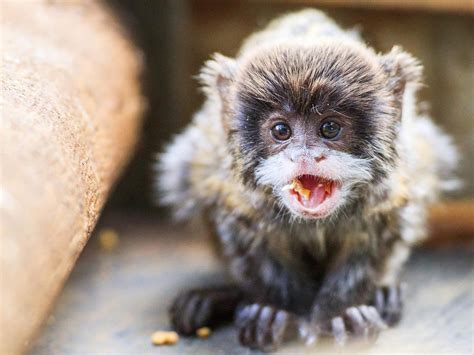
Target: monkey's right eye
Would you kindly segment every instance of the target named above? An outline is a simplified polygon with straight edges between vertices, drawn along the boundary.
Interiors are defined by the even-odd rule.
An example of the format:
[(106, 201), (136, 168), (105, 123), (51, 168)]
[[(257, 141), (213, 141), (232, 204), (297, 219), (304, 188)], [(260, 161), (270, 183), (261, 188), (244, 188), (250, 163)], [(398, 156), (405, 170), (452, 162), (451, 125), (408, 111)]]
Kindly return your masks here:
[(282, 123), (276, 123), (271, 129), (272, 136), (277, 140), (283, 141), (288, 140), (291, 136), (291, 129), (288, 124)]

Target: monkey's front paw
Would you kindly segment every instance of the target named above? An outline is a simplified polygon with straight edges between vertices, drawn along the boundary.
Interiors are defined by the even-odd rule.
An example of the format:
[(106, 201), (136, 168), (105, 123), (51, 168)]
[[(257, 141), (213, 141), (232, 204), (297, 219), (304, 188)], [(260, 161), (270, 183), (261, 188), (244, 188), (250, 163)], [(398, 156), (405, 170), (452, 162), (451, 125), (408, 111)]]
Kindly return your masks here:
[(382, 318), (388, 326), (392, 326), (396, 324), (400, 321), (402, 313), (403, 307), (403, 298), (404, 284), (401, 285), (385, 286), (377, 289), (375, 293), (374, 305), (379, 312)]
[(236, 314), (235, 323), (238, 329), (238, 334), (241, 344), (248, 347), (265, 351), (274, 351), (282, 342), (291, 340), (297, 336), (297, 316), (284, 310), (278, 309), (268, 305), (256, 304), (252, 304), (242, 307)]
[(212, 300), (210, 297), (200, 290), (192, 290), (181, 294), (176, 298), (169, 312), (170, 313), (171, 323), (178, 333), (189, 335), (193, 334), (198, 328), (209, 325), (208, 323), (211, 317), (211, 312)]
[(337, 344), (343, 345), (350, 339), (356, 339), (371, 343), (376, 340), (380, 331), (386, 328), (386, 326), (375, 307), (363, 305), (360, 306), (347, 308), (342, 316), (333, 318), (326, 327), (326, 329), (334, 338)]
[(200, 327), (213, 325), (217, 323), (232, 319), (233, 314), (241, 296), (240, 292), (237, 288), (229, 286), (229, 287), (190, 290), (179, 295), (175, 300), (169, 311), (172, 325), (180, 334), (187, 335), (192, 335)]

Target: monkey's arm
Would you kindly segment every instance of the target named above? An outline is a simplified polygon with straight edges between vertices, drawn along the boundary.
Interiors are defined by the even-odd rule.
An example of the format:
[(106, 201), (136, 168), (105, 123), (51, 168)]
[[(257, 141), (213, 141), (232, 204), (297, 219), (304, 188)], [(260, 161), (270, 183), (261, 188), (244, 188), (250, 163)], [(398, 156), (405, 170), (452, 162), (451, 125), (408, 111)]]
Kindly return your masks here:
[(311, 323), (324, 334), (333, 335), (337, 343), (344, 343), (349, 336), (362, 337), (368, 339), (376, 337), (380, 330), (386, 327), (377, 309), (371, 305), (376, 289), (376, 271), (368, 250), (364, 248), (358, 248), (347, 255), (341, 255), (336, 259), (323, 283), (314, 303), (311, 316)]
[(367, 251), (364, 249), (351, 252), (348, 256), (341, 255), (334, 261), (319, 291), (314, 303), (312, 316), (315, 321), (323, 321), (341, 313), (346, 307), (366, 303), (375, 290), (375, 271), (369, 260)]

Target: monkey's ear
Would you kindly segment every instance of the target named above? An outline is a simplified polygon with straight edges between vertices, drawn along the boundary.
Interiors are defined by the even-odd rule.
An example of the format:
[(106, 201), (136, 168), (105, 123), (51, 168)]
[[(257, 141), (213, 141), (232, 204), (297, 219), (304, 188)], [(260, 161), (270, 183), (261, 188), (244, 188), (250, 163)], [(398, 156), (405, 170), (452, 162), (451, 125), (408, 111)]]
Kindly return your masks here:
[(415, 90), (417, 86), (421, 85), (422, 75), (422, 67), (419, 61), (410, 54), (402, 50), (399, 46), (394, 46), (391, 51), (386, 54), (380, 56), (380, 62), (387, 79), (387, 84), (389, 89), (395, 96), (400, 105), (402, 105), (403, 95), (408, 85), (411, 85)]
[(234, 78), (236, 70), (236, 63), (234, 59), (222, 55), (218, 53), (215, 53), (212, 58), (205, 63), (198, 77), (200, 82), (203, 86), (203, 90), (207, 93), (212, 94), (218, 94), (223, 99), (227, 99), (229, 95), (229, 90)]
[(229, 118), (231, 114), (232, 90), (237, 65), (235, 60), (217, 53), (205, 63), (198, 77), (203, 89), (204, 93), (210, 97), (215, 97), (221, 104), (221, 108), (224, 128), (228, 130), (230, 125)]

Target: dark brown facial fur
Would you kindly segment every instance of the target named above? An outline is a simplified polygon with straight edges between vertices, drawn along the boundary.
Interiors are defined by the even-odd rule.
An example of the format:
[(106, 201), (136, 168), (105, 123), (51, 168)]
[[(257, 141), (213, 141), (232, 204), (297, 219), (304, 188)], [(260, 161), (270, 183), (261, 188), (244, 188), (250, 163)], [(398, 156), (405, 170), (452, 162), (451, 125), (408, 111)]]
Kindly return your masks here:
[[(347, 152), (361, 158), (368, 159), (374, 158), (375, 179), (380, 179), (384, 169), (377, 165), (377, 161), (385, 162), (391, 161), (392, 156), (383, 150), (377, 150), (378, 146), (388, 145), (393, 154), (397, 115), (393, 105), (393, 98), (387, 90), (387, 79), (380, 64), (374, 60), (374, 53), (361, 47), (342, 43), (340, 46), (321, 45), (316, 47), (294, 46), (264, 50), (249, 58), (241, 71), (236, 84), (237, 97), (234, 110), (236, 127), (232, 134), (239, 135), (240, 153), (246, 158), (244, 177), (246, 181), (252, 180), (257, 162), (281, 148), (269, 142), (266, 132), (276, 116), (292, 124), (297, 138), (310, 137), (309, 144), (323, 144), (330, 148)], [(333, 116), (343, 126), (343, 133), (340, 139), (332, 141), (322, 139), (318, 134), (322, 119)]]

